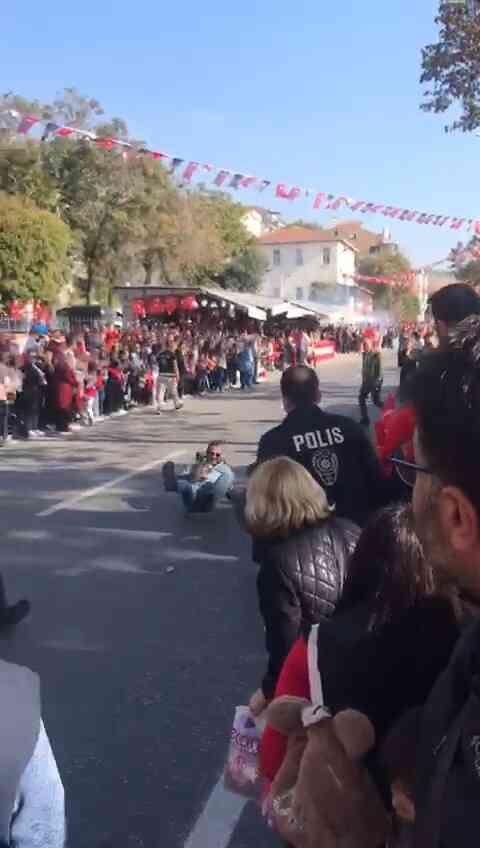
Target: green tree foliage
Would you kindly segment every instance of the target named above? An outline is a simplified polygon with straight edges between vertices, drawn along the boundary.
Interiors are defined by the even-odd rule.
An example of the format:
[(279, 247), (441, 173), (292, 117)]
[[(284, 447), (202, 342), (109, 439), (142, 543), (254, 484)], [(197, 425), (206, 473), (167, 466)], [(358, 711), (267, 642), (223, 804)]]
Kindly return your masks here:
[(73, 127), (84, 129), (92, 129), (98, 116), (103, 116), (104, 111), (99, 102), (94, 98), (87, 97), (83, 95), (74, 87), (66, 87), (60, 95), (59, 93), (49, 108), (48, 106), (49, 116), (60, 123)]
[(256, 292), (260, 286), (264, 275), (268, 267), (267, 261), (254, 245), (246, 248), (229, 262), (226, 267), (218, 282), (223, 288), (233, 290), (251, 292)]
[(418, 297), (413, 293), (409, 291), (400, 291), (394, 299), (392, 308), (391, 310), (394, 317), (398, 323), (405, 322), (412, 322), (417, 321), (420, 310), (420, 303)]
[[(361, 258), (358, 263), (358, 272), (363, 275), (373, 277), (386, 277), (411, 271), (410, 261), (400, 252), (392, 252), (384, 250)], [(375, 309), (387, 311), (396, 316), (398, 303), (403, 302), (405, 309), (408, 300), (405, 296), (409, 293), (406, 286), (399, 285), (393, 286), (387, 283), (370, 283), (361, 281), (361, 285), (368, 289), (373, 295)], [(416, 314), (418, 314), (418, 299), (417, 301)]]
[(480, 126), (480, 23), (479, 4), (474, 0), (465, 0), (461, 2), (442, 2), (436, 22), (439, 28), (438, 42), (425, 46), (422, 52), (422, 68), (421, 83), (429, 85), (424, 94), (424, 101), (421, 106), (424, 111), (443, 114), (453, 106), (460, 108), (460, 116), (444, 128), (447, 132), (459, 129), (464, 132), (470, 132)]
[(14, 143), (0, 145), (0, 191), (13, 195), (20, 194), (29, 198), (39, 207), (53, 212), (57, 211), (59, 202), (59, 192), (55, 180), (48, 174), (43, 165), (42, 151), (39, 145), (28, 141), (22, 142), (15, 141)]
[(6, 300), (17, 298), (21, 300), (34, 299), (51, 302), (70, 274), (71, 261), (70, 256), (71, 236), (68, 226), (59, 218), (48, 211), (39, 209), (32, 201), (24, 197), (16, 197), (0, 194), (0, 295)]
[(480, 255), (480, 238), (474, 236), (464, 247), (461, 243), (456, 250), (452, 250), (451, 261), (451, 268), (455, 275), (456, 279), (463, 283), (469, 283), (477, 288), (480, 284), (480, 258), (476, 258)]
[[(86, 138), (52, 136), (41, 145), (36, 139), (17, 139), (13, 129), (13, 137), (0, 137), (0, 191), (30, 199), (41, 209), (57, 213), (71, 229), (76, 270), (82, 295), (88, 303), (93, 299), (111, 300), (112, 288), (128, 279), (141, 279), (147, 286), (157, 279), (168, 285), (215, 284), (251, 290), (259, 286), (263, 270), (261, 260), (253, 249), (253, 240), (243, 225), (244, 208), (224, 193), (198, 189), (186, 191), (175, 184), (160, 163), (132, 152), (124, 158), (121, 149), (103, 150)], [(141, 142), (130, 139), (127, 123), (121, 118), (105, 119), (102, 107), (96, 99), (84, 96), (74, 88), (67, 88), (50, 104), (28, 101), (14, 94), (0, 99), (0, 107), (38, 115), (42, 119), (94, 131), (98, 136), (120, 138), (139, 148)], [(17, 125), (18, 117), (12, 119), (12, 127)]]

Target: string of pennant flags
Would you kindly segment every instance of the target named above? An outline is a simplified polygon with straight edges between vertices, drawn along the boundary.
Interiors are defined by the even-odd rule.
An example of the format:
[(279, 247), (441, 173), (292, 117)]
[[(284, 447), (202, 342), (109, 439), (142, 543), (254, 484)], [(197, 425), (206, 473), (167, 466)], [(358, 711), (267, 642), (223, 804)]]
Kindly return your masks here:
[(58, 124), (53, 121), (45, 121), (33, 115), (22, 114), (13, 108), (0, 113), (8, 116), (13, 121), (17, 121), (16, 130), (18, 134), (26, 136), (35, 125), (40, 123), (44, 124), (41, 139), (44, 142), (53, 137), (63, 137), (76, 136), (91, 142), (99, 148), (107, 151), (118, 150), (124, 158), (141, 155), (160, 161), (166, 166), (170, 174), (179, 177), (183, 184), (190, 184), (195, 175), (211, 175), (213, 184), (218, 188), (241, 189), (254, 189), (261, 193), (270, 188), (277, 199), (293, 202), (301, 198), (311, 199), (313, 209), (336, 211), (344, 207), (353, 212), (378, 215), (404, 222), (411, 222), (459, 231), (464, 230), (471, 232), (480, 237), (480, 220), (464, 217), (459, 217), (404, 208), (388, 204), (355, 199), (347, 195), (337, 195), (314, 189), (280, 183), (246, 174), (236, 169), (220, 168), (214, 165), (195, 160), (190, 160), (167, 153), (133, 145), (121, 139), (97, 136), (94, 132)]

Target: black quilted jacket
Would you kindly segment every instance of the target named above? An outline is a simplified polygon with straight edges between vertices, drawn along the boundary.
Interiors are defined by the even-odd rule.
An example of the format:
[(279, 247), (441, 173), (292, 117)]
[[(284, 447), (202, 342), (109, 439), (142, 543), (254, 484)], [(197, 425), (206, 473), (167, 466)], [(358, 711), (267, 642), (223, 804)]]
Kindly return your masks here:
[(266, 644), (269, 657), (268, 669), (262, 684), (263, 692), (268, 699), (272, 697), (283, 662), (293, 644), (300, 634), (303, 626), (316, 623), (332, 615), (339, 600), (345, 579), (349, 556), (353, 552), (360, 531), (358, 527), (346, 519), (333, 518), (319, 525), (305, 528), (292, 534), (286, 539), (278, 539), (260, 543), (256, 547), (256, 559), (260, 564), (257, 582), (260, 609), (266, 627)]

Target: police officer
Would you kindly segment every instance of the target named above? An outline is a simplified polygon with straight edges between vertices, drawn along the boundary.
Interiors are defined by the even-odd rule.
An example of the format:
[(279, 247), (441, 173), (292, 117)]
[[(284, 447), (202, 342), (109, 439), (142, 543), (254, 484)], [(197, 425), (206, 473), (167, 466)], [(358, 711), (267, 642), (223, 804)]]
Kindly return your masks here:
[(321, 396), (318, 378), (314, 370), (305, 366), (296, 366), (287, 369), (282, 375), (281, 386), (284, 407), (287, 415), (283, 423), (264, 434), (260, 440), (257, 461), (262, 462), (278, 456), (287, 456), (301, 463), (325, 490), (330, 503), (335, 505), (337, 515), (351, 520), (360, 525), (365, 523), (370, 513), (388, 500), (388, 491), (373, 447), (359, 424), (344, 416), (325, 412), (318, 406)]

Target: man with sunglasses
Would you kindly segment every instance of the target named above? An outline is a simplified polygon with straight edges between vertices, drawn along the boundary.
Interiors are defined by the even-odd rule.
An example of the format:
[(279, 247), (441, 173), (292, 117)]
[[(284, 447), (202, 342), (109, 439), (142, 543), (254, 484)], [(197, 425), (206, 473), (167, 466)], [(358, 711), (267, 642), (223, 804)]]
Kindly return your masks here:
[[(427, 557), (442, 581), (456, 586), (471, 610), (480, 607), (480, 316), (474, 316), (460, 323), (440, 350), (425, 359), (418, 371), (413, 388), (413, 401), (417, 423), (413, 462), (394, 460), (404, 476), (413, 486), (413, 507), (417, 529)], [(417, 753), (416, 821), (412, 848), (471, 848), (478, 845), (480, 821), (480, 617), (474, 615), (468, 624), (445, 671), (440, 677), (423, 709), (420, 744)]]
[(187, 512), (211, 512), (220, 498), (226, 496), (232, 488), (234, 481), (234, 473), (225, 461), (222, 452), (222, 443), (218, 440), (208, 443), (205, 457), (197, 454), (196, 461), (189, 473), (185, 475), (177, 475), (174, 462), (165, 463), (162, 470), (165, 491), (175, 491), (179, 493)]

